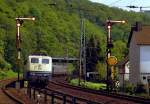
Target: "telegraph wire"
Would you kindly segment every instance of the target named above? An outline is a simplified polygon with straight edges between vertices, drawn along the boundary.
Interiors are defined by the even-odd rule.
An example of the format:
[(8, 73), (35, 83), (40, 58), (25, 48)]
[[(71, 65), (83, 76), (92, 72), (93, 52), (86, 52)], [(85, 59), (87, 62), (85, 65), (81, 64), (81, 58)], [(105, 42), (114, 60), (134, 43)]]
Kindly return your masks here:
[(123, 0), (117, 0), (113, 2), (108, 5), (113, 5)]

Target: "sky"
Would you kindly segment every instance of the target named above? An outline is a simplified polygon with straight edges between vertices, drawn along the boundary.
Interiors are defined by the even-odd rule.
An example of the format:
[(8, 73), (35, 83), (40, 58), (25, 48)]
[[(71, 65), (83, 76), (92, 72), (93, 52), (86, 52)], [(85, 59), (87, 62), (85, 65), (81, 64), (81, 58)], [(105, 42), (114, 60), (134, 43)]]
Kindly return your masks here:
[(138, 12), (141, 10), (138, 8), (134, 9), (128, 8), (125, 6), (135, 5), (133, 6), (144, 7), (149, 7), (149, 8), (142, 8), (142, 10), (150, 10), (150, 5), (150, 0), (91, 0), (89, 1), (96, 2), (108, 5), (108, 6), (112, 7), (115, 6), (113, 7), (117, 7), (130, 11), (128, 10), (132, 10)]

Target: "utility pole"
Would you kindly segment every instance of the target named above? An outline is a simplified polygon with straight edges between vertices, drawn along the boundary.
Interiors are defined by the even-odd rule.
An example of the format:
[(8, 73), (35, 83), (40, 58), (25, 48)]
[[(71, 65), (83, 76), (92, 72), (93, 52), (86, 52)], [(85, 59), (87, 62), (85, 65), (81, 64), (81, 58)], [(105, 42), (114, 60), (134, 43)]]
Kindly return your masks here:
[(86, 51), (85, 46), (86, 46), (85, 43), (86, 42), (85, 39), (86, 41), (85, 36), (85, 27), (83, 15), (82, 10), (84, 10), (82, 7), (81, 9), (79, 5), (79, 8), (72, 8), (72, 5), (70, 5), (71, 9), (75, 9), (79, 11), (80, 19), (80, 48), (79, 63), (79, 81), (78, 85), (80, 86), (81, 84), (81, 80), (83, 75), (85, 75), (86, 70), (85, 72), (86, 68), (86, 54), (85, 49)]
[[(106, 21), (107, 25), (107, 29), (108, 33), (107, 38), (107, 48), (106, 52), (107, 56), (106, 54), (107, 59), (106, 57), (107, 63), (106, 61), (107, 67), (107, 91), (109, 92), (110, 83), (111, 79), (111, 73), (110, 64), (108, 62), (109, 59), (112, 58), (111, 53), (111, 49), (113, 48), (112, 37), (111, 33), (112, 25), (116, 23), (120, 23), (124, 24), (126, 22), (124, 20), (120, 21), (112, 20), (110, 20), (110, 18)], [(114, 57), (113, 60), (116, 60)]]
[(84, 78), (84, 81), (86, 81), (86, 41), (85, 30), (85, 26), (84, 19), (81, 14), (81, 20), (80, 29), (81, 27), (80, 32), (81, 30), (80, 35), (80, 65), (79, 78), (79, 85), (80, 85), (82, 74)]
[[(67, 59), (66, 64), (63, 65), (68, 67), (67, 68), (69, 67), (69, 62), (68, 61), (69, 57), (67, 56), (69, 56), (68, 51), (68, 49), (69, 48), (65, 47), (65, 57), (63, 57)], [(69, 70), (66, 71), (68, 71), (66, 80), (69, 82), (71, 77)]]
[[(75, 9), (79, 11), (80, 17), (80, 54), (79, 58), (80, 56), (79, 65), (79, 86), (81, 81), (82, 76), (84, 76), (84, 81), (86, 81), (86, 41), (85, 26), (85, 20), (83, 16), (83, 10), (87, 11), (91, 11), (92, 10), (88, 10), (84, 8), (80, 8), (82, 7), (80, 6), (77, 8), (73, 8), (71, 4), (70, 7), (71, 5), (72, 9)], [(78, 0), (78, 4), (80, 5), (80, 0)]]
[(21, 56), (21, 40), (20, 31), (20, 27), (23, 23), (23, 20), (30, 20), (34, 21), (36, 19), (34, 17), (30, 18), (23, 18), (19, 17), (14, 19), (16, 19), (16, 31), (17, 29), (16, 36), (16, 42), (17, 56), (17, 60), (18, 70), (17, 68), (18, 76), (18, 83), (15, 83), (18, 85), (15, 85), (19, 87), (20, 86), (19, 83), (20, 78), (19, 74), (20, 70), (19, 71), (20, 66)]

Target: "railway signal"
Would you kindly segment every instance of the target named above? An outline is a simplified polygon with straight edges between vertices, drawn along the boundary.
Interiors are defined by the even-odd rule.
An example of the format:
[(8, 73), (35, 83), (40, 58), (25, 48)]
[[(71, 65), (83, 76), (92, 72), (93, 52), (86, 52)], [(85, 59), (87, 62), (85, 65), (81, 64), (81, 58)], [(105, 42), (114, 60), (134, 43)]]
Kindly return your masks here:
[(17, 59), (20, 59), (20, 55), (21, 49), (20, 45), (21, 41), (20, 31), (20, 27), (23, 23), (24, 21), (22, 20), (33, 20), (34, 22), (35, 18), (34, 17), (30, 18), (23, 18), (19, 17), (17, 18), (16, 19), (16, 25), (17, 29), (16, 40), (16, 45), (18, 56), (17, 54)]
[(111, 56), (107, 59), (107, 63), (112, 66), (113, 66), (117, 64), (117, 58), (115, 56)]
[(19, 70), (20, 66), (21, 52), (21, 40), (20, 31), (20, 27), (23, 23), (24, 21), (22, 20), (30, 20), (34, 21), (35, 19), (35, 17), (26, 18), (22, 17), (15, 18), (16, 20), (16, 31), (17, 29), (16, 34), (16, 42), (17, 54), (17, 58), (18, 72), (18, 82), (16, 83), (17, 87), (21, 86), (19, 84), (20, 77), (19, 79)]
[(111, 48), (113, 48), (112, 38), (111, 33), (112, 25), (118, 23), (119, 23), (123, 24), (127, 22), (124, 20), (111, 20), (110, 18), (106, 21), (107, 25), (107, 29), (108, 33), (107, 38), (107, 51), (106, 49), (107, 53), (106, 51), (107, 57), (106, 55), (107, 59), (107, 63), (106, 61), (107, 67), (107, 90), (109, 93), (109, 86), (110, 88), (109, 81), (111, 79), (110, 76), (110, 71), (111, 71), (109, 66), (110, 66), (111, 63), (113, 65), (117, 63), (117, 58), (111, 56)]

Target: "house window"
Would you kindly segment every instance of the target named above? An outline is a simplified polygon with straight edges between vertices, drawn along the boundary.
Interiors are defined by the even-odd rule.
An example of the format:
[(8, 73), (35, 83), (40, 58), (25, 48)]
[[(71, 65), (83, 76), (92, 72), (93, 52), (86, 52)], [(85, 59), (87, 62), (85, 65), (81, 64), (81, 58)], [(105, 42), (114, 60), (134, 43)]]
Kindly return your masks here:
[(143, 76), (143, 80), (146, 80), (146, 78), (147, 77)]
[(143, 46), (140, 46), (140, 72), (143, 73), (150, 73), (149, 66), (150, 68), (150, 46), (149, 45), (145, 46), (141, 45)]

